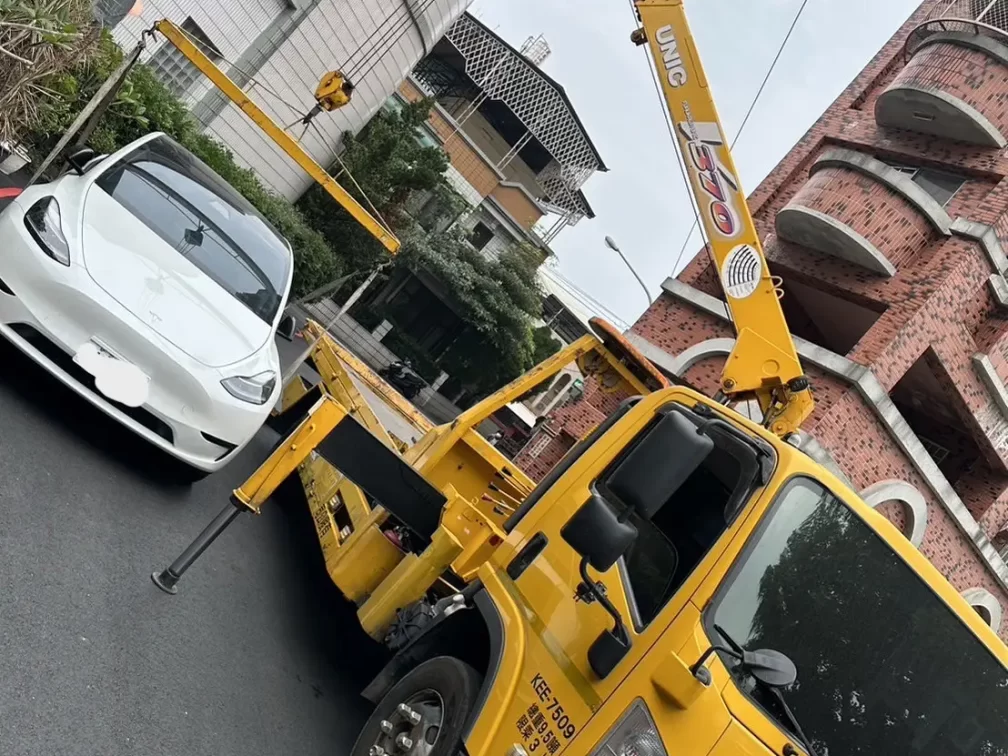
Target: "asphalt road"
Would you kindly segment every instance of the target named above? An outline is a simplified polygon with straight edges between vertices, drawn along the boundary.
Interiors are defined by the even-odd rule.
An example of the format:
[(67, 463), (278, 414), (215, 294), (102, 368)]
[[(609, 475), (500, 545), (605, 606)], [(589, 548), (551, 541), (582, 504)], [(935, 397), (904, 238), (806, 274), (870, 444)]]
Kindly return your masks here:
[(337, 756), (347, 753), (369, 708), (357, 694), (381, 660), (378, 651), (362, 633), (325, 574), (305, 507), (267, 507), (260, 519), (243, 514), (183, 578), (178, 596), (165, 596), (150, 582), (150, 571), (164, 566), (227, 502), (228, 493), (263, 459), (275, 437), (266, 429), (228, 468), (189, 488), (167, 479), (157, 453), (70, 393), (5, 344), (0, 344), (0, 641), (0, 755), (9, 756), (48, 754), (178, 756), (185, 754)]

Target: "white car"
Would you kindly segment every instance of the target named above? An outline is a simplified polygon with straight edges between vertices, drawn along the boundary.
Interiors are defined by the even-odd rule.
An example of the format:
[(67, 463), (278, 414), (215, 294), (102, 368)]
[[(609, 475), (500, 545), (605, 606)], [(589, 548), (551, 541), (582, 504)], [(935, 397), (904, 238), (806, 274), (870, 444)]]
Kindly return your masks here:
[(282, 318), (292, 282), (293, 256), (290, 245), (242, 196), (200, 160), (162, 133), (151, 133), (110, 156), (98, 156), (83, 147), (68, 158), (71, 170), (53, 182), (30, 186), (0, 213), (0, 334), (78, 394), (184, 464), (181, 469), (195, 479), (224, 466), (258, 432), (279, 397), (281, 368), (275, 338), (278, 328), (293, 330), (290, 318)]

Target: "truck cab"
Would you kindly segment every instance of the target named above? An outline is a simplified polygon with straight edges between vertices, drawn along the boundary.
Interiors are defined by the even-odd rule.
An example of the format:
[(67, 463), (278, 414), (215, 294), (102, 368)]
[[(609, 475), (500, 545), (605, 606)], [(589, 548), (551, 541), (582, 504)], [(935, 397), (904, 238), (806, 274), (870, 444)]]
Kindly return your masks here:
[[(382, 734), (383, 721), (400, 735), (395, 714), (412, 675), (426, 667), (466, 658), (472, 689), (456, 734), (470, 756), (570, 753), (579, 756), (658, 756), (666, 754), (815, 754), (900, 752), (983, 756), (1008, 753), (1008, 653), (992, 630), (894, 526), (797, 448), (737, 413), (687, 388), (674, 387), (629, 400), (568, 455), (505, 525), (509, 535), (474, 583), (400, 659), (412, 656), (406, 675), (385, 677), (384, 693), (353, 754), (403, 752)], [(469, 630), (448, 645), (431, 642), (478, 617), (488, 639), (480, 663), (466, 653), (465, 642), (477, 643)], [(441, 726), (448, 737), (448, 705), (443, 705)]]

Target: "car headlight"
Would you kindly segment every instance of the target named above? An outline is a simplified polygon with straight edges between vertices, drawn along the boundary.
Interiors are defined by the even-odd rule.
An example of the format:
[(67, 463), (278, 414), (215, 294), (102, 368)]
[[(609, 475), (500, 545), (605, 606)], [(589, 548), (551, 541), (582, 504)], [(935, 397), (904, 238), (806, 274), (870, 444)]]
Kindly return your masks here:
[(24, 222), (30, 234), (48, 256), (66, 266), (70, 266), (70, 257), (69, 246), (61, 228), (61, 218), (59, 206), (54, 197), (49, 196), (41, 199), (32, 205), (26, 212)]
[(223, 379), (220, 384), (233, 396), (239, 399), (253, 404), (262, 405), (266, 403), (272, 394), (276, 386), (276, 374), (272, 371), (265, 371), (252, 377), (238, 376)]
[(608, 734), (603, 742), (592, 752), (592, 756), (668, 756), (652, 719), (643, 701), (638, 699), (629, 707), (613, 730)]

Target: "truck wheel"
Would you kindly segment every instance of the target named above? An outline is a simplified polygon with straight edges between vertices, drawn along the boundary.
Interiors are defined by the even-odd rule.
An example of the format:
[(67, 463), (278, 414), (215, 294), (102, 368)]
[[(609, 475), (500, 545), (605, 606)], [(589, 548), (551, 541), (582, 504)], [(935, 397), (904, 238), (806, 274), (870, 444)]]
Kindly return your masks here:
[(451, 657), (437, 657), (420, 664), (388, 691), (364, 726), (350, 756), (454, 756), (467, 719), (476, 702), (482, 681), (479, 673), (467, 664)]

